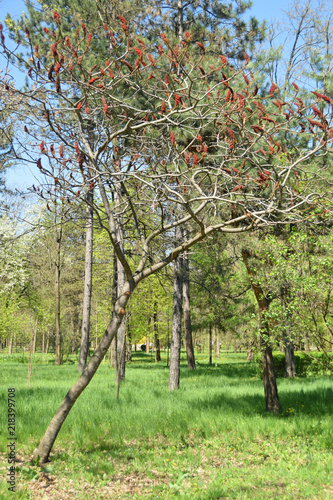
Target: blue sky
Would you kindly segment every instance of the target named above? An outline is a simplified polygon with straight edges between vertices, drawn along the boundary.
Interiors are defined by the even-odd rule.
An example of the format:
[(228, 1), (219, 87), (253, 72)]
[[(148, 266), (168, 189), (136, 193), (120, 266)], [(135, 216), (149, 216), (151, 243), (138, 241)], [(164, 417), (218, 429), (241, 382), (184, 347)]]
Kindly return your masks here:
[[(291, 0), (253, 0), (253, 6), (251, 10), (251, 14), (255, 16), (260, 20), (271, 18), (277, 18), (282, 16), (282, 10), (287, 8), (291, 4)], [(9, 12), (13, 18), (20, 15), (24, 9), (24, 0), (0, 0), (0, 19), (3, 21), (7, 12)], [(146, 1), (142, 3), (146, 5)]]
[[(291, 0), (254, 0), (253, 6), (246, 16), (254, 16), (260, 21), (278, 19), (283, 17), (283, 10), (286, 10), (291, 3)], [(30, 186), (35, 181), (28, 167), (24, 166), (19, 167), (12, 168), (7, 174), (7, 183), (12, 188), (24, 189)], [(7, 13), (10, 13), (13, 19), (17, 19), (25, 9), (24, 0), (0, 0), (0, 21), (3, 23)], [(146, 5), (146, 1), (142, 3)], [(22, 78), (22, 84), (24, 81)]]

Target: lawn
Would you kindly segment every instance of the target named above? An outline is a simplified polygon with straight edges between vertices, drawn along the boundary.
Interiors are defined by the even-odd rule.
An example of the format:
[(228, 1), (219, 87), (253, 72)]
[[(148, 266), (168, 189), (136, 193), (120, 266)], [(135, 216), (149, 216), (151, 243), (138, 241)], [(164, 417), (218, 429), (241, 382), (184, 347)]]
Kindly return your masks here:
[[(144, 353), (136, 353), (127, 367), (126, 380), (121, 386), (120, 399), (116, 400), (115, 373), (106, 363), (101, 365), (95, 377), (76, 403), (59, 434), (51, 455), (51, 462), (42, 470), (30, 464), (32, 453), (68, 389), (79, 376), (74, 362), (55, 367), (50, 356), (35, 355), (30, 387), (26, 387), (28, 366), (20, 362), (22, 355), (0, 356), (1, 390), (1, 439), (0, 443), (2, 479), (0, 490), (0, 498), (41, 499), (103, 499), (168, 499), (177, 497), (202, 500), (227, 498), (236, 499), (333, 499), (333, 380), (331, 375), (288, 380), (278, 378), (278, 389), (283, 410), (277, 416), (264, 412), (263, 382), (256, 373), (256, 366), (245, 361), (246, 354), (224, 354), (210, 367), (207, 363), (207, 356), (197, 355), (198, 369), (192, 372), (187, 369), (184, 356), (182, 362), (180, 391), (168, 392), (168, 371), (165, 360), (155, 365), (151, 356)], [(7, 393), (9, 386), (16, 389), (16, 451), (17, 457), (16, 494), (7, 490), (6, 476), (7, 458)]]

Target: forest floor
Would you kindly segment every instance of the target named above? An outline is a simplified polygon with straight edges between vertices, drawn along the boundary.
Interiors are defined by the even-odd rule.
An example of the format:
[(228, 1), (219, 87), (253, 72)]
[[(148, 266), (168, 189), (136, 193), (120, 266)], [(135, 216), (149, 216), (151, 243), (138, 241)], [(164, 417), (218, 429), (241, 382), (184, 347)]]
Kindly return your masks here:
[[(39, 354), (34, 355), (30, 387), (26, 387), (28, 367), (22, 355), (0, 355), (1, 386), (0, 443), (0, 499), (37, 499), (166, 499), (180, 497), (188, 500), (239, 499), (307, 499), (316, 500), (333, 499), (333, 379), (331, 375), (293, 379), (277, 379), (282, 410), (277, 416), (264, 412), (263, 383), (254, 364), (245, 362), (245, 354), (224, 353), (209, 366), (205, 355), (197, 354), (197, 371), (188, 371), (183, 353), (180, 390), (172, 393), (168, 392), (168, 370), (165, 357), (156, 365), (151, 355), (135, 352), (132, 362), (127, 365), (126, 380), (121, 386), (120, 399), (116, 401), (115, 373), (106, 363), (101, 365), (95, 377), (76, 403), (59, 434), (51, 455), (51, 462), (42, 469), (31, 463), (32, 454), (65, 394), (78, 375), (74, 358), (59, 366), (54, 366), (52, 356)], [(16, 458), (15, 493), (9, 491), (6, 477), (8, 465), (7, 404), (9, 388), (15, 388), (15, 448)]]

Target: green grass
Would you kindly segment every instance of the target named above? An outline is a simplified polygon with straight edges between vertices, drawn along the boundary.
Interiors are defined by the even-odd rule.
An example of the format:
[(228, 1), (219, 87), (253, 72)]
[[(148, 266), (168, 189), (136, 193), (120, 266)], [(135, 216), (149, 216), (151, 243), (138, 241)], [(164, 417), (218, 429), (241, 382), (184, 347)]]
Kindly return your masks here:
[[(144, 353), (136, 353), (132, 363), (127, 365), (126, 380), (122, 385), (119, 402), (115, 397), (114, 370), (102, 364), (93, 380), (76, 403), (60, 432), (51, 455), (51, 462), (45, 471), (30, 466), (29, 460), (52, 417), (70, 386), (78, 377), (76, 363), (56, 367), (49, 363), (50, 357), (43, 364), (39, 358), (33, 368), (30, 388), (27, 388), (27, 365), (7, 359), (0, 364), (2, 386), (0, 423), (1, 429), (6, 429), (7, 388), (16, 387), (16, 426), (18, 466), (16, 495), (23, 499), (72, 497), (83, 499), (108, 498), (167, 499), (179, 496), (186, 499), (262, 499), (269, 498), (324, 499), (333, 498), (332, 476), (333, 470), (333, 382), (330, 376), (277, 381), (283, 411), (276, 416), (264, 412), (263, 382), (256, 374), (256, 365), (246, 363), (244, 354), (225, 354), (212, 366), (207, 366), (207, 356), (197, 355), (198, 368), (195, 372), (188, 371), (183, 354), (180, 391), (168, 392), (168, 370), (164, 361), (157, 365)], [(0, 450), (2, 458), (6, 459), (7, 431), (1, 433)], [(3, 480), (0, 486), (0, 498), (13, 498)]]

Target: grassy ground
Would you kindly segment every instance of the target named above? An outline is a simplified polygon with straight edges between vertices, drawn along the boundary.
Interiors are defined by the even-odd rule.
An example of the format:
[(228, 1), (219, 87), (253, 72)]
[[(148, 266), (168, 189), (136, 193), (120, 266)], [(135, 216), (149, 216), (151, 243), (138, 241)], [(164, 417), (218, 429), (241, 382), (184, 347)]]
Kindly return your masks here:
[[(48, 466), (41, 470), (29, 464), (31, 455), (65, 394), (78, 375), (75, 363), (57, 367), (37, 356), (33, 367), (31, 385), (27, 389), (27, 365), (0, 357), (1, 390), (0, 441), (2, 480), (0, 484), (0, 498), (41, 499), (103, 499), (166, 499), (180, 497), (190, 500), (230, 499), (333, 499), (333, 381), (331, 376), (291, 380), (279, 379), (278, 384), (280, 398), (283, 409), (279, 415), (267, 415), (264, 410), (263, 383), (256, 374), (254, 365), (246, 363), (244, 354), (225, 354), (212, 366), (208, 366), (206, 358), (198, 356), (198, 370), (189, 372), (184, 358), (181, 374), (181, 389), (173, 393), (168, 392), (168, 370), (164, 361), (157, 366), (146, 353), (137, 353), (127, 367), (126, 382), (122, 385), (119, 402), (115, 398), (114, 371), (105, 363), (76, 403), (59, 434)], [(16, 388), (16, 450), (18, 462), (15, 494), (9, 492), (5, 481), (7, 445), (7, 387)]]

